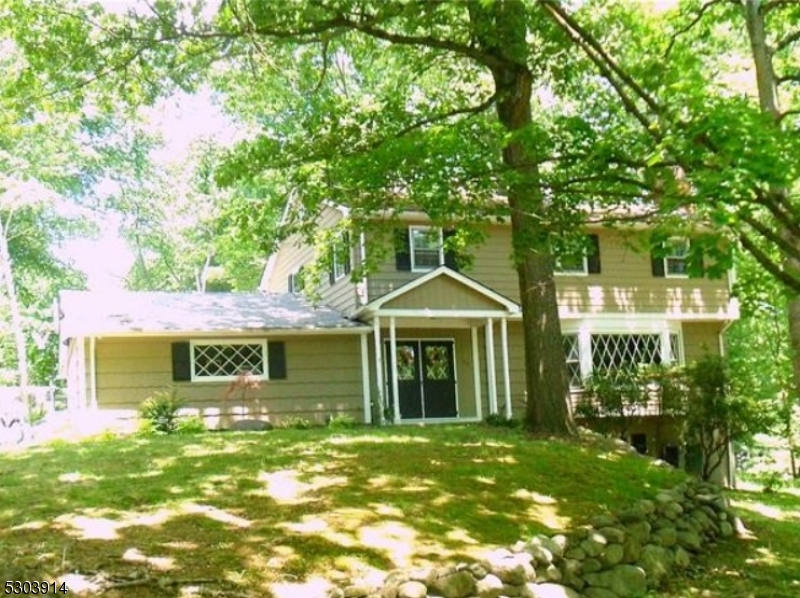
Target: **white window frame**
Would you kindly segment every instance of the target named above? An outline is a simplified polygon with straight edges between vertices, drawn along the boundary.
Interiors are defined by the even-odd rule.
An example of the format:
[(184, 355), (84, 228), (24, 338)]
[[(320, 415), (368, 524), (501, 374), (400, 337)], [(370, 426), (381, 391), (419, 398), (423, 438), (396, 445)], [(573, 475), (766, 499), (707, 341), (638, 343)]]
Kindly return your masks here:
[[(688, 253), (690, 241), (685, 237), (671, 237), (667, 243), (667, 250), (674, 252), (664, 255), (663, 260), (664, 274), (665, 278), (676, 278), (681, 279), (689, 277), (688, 273), (670, 273), (669, 264), (671, 260), (684, 262), (684, 271), (686, 267), (686, 260)], [(676, 246), (680, 244), (686, 247), (686, 252), (682, 257), (674, 253)]]
[(297, 286), (298, 279), (301, 275), (301, 271), (304, 270), (304, 266), (300, 266), (294, 270), (291, 274), (291, 285), (288, 291), (293, 294), (301, 294), (305, 288)]
[(348, 242), (348, 235), (343, 232), (338, 235), (337, 239), (332, 248), (332, 267), (334, 283), (336, 283), (347, 275), (347, 269), (344, 262), (340, 262), (339, 258), (339, 250), (343, 248), (343, 253), (346, 252), (347, 258), (352, 269), (352, 263), (351, 248)]
[(588, 276), (588, 257), (584, 251), (582, 257), (582, 269), (567, 269), (562, 267), (560, 258), (556, 258), (556, 262), (554, 272), (555, 275), (562, 276)]
[(258, 380), (269, 380), (268, 343), (266, 339), (239, 339), (221, 338), (219, 339), (195, 340), (190, 340), (190, 350), (191, 382), (231, 382), (237, 380), (240, 374), (225, 376), (206, 376), (197, 374), (195, 364), (195, 347), (201, 346), (218, 345), (261, 345), (262, 366), (263, 374), (253, 377)]
[[(409, 242), (409, 252), (412, 272), (427, 272), (432, 270), (445, 263), (444, 262), (443, 231), (441, 227), (411, 225), (408, 230)], [(416, 262), (414, 236), (414, 231), (423, 231), (425, 232), (434, 231), (438, 232), (438, 246), (439, 258), (437, 266), (417, 266)]]
[[(657, 320), (630, 321), (623, 323), (619, 321), (601, 319), (593, 321), (585, 321), (563, 322), (562, 327), (562, 336), (578, 334), (578, 341), (580, 361), (581, 378), (585, 380), (591, 376), (594, 370), (591, 343), (593, 335), (659, 335), (661, 344), (660, 349), (664, 365), (685, 365), (685, 345), (680, 322)], [(673, 362), (669, 359), (672, 353), (671, 336), (677, 334), (677, 344), (678, 354)], [(575, 391), (580, 389), (572, 387), (571, 390)]]

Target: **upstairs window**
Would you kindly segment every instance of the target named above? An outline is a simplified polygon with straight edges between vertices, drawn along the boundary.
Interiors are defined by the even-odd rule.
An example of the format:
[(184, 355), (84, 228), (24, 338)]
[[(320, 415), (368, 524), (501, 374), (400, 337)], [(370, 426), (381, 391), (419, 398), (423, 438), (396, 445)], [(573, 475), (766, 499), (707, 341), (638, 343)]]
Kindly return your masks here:
[(441, 228), (413, 226), (409, 228), (409, 245), (411, 261), (411, 270), (417, 272), (428, 271), (433, 269), (444, 263), (443, 239)]
[(459, 267), (455, 250), (444, 248), (450, 238), (455, 235), (455, 230), (445, 230), (435, 227), (417, 225), (395, 230), (395, 247), (396, 269), (400, 271), (427, 272), (444, 265), (453, 270), (458, 271)]
[(305, 280), (306, 272), (304, 267), (300, 267), (296, 272), (290, 274), (288, 278), (288, 292), (295, 294), (300, 294), (304, 291), (306, 282)]
[(672, 237), (663, 246), (660, 251), (655, 252), (651, 255), (652, 267), (652, 275), (658, 277), (685, 278), (689, 276), (688, 265), (688, 258), (690, 245), (690, 241), (686, 238), (680, 237)]
[(329, 280), (330, 284), (333, 284), (350, 273), (351, 269), (351, 255), (350, 238), (348, 233), (344, 232), (339, 237), (337, 241), (331, 249)]
[(586, 237), (586, 244), (583, 250), (569, 255), (563, 255), (557, 256), (556, 260), (555, 273), (563, 275), (578, 275), (599, 274), (601, 271), (599, 237), (593, 234)]
[(683, 277), (688, 276), (687, 265), (687, 258), (689, 250), (689, 243), (688, 239), (682, 238), (674, 238), (669, 241), (667, 248), (668, 252), (664, 259), (664, 268), (666, 277)]

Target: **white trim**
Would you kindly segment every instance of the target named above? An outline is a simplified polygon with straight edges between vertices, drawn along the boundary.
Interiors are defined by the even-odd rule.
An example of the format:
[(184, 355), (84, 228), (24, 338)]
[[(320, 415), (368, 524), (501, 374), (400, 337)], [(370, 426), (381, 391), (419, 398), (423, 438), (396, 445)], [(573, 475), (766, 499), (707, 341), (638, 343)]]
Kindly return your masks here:
[(483, 419), (482, 394), (481, 385), (478, 329), (474, 325), (471, 329), (471, 356), (473, 364), (473, 379), (476, 415), (479, 421)]
[[(362, 311), (377, 312), (383, 305), (440, 276), (447, 276), (473, 290), (504, 307), (510, 313), (521, 313), (519, 305), (501, 294), (468, 277), (445, 266), (440, 266), (388, 293), (368, 304)], [(415, 312), (419, 310), (404, 310)], [(470, 310), (460, 310), (469, 312)]]
[(680, 332), (682, 322), (663, 318), (607, 318), (601, 317), (593, 318), (589, 317), (579, 320), (573, 320), (562, 322), (562, 333), (566, 334), (587, 331), (591, 333), (604, 334), (648, 333), (655, 334), (666, 331), (675, 332)]
[(385, 425), (385, 392), (386, 388), (384, 379), (383, 368), (383, 353), (380, 329), (380, 317), (376, 317), (373, 322), (373, 336), (374, 348), (375, 370), (378, 401), (379, 421), (381, 425)]
[(78, 392), (79, 408), (83, 409), (88, 407), (87, 396), (87, 385), (86, 354), (85, 337), (79, 337), (77, 340), (78, 344), (76, 356), (78, 363), (78, 371), (80, 372)]
[(367, 335), (362, 333), (360, 346), (361, 350), (362, 388), (362, 404), (364, 413), (363, 420), (365, 424), (372, 424), (371, 396), (369, 375), (370, 375), (369, 367), (368, 346)]
[(420, 309), (397, 309), (389, 308), (374, 311), (374, 315), (407, 318), (476, 318), (480, 319), (491, 318), (504, 318), (508, 316), (508, 312), (500, 310), (462, 310), (430, 309), (426, 308)]
[(190, 381), (194, 383), (217, 382), (232, 382), (238, 379), (238, 375), (216, 376), (198, 376), (195, 367), (195, 346), (240, 345), (260, 345), (261, 349), (262, 367), (263, 373), (253, 378), (264, 381), (269, 380), (268, 363), (268, 341), (263, 338), (245, 339), (237, 338), (229, 339), (204, 339), (190, 340), (190, 368), (191, 376)]
[(98, 404), (97, 402), (98, 398), (97, 387), (97, 364), (96, 337), (92, 336), (90, 339), (90, 371), (91, 387), (90, 406), (93, 408), (97, 408)]
[[(412, 225), (407, 228), (408, 243), (411, 269), (412, 272), (427, 272), (435, 269), (444, 263), (443, 232), (441, 227), (418, 225)], [(438, 231), (438, 254), (439, 252), (438, 266), (431, 266), (417, 267), (415, 262), (414, 231), (424, 231), (428, 232), (433, 231)]]
[[(230, 338), (235, 334), (240, 336), (234, 337), (240, 340), (269, 338), (291, 336), (342, 334), (366, 334), (371, 328), (365, 324), (353, 327), (341, 328), (322, 328), (239, 330), (224, 330), (218, 331), (198, 330), (151, 332), (108, 332), (96, 331), (91, 333), (99, 339), (108, 338), (171, 338), (184, 339), (188, 337), (206, 338), (210, 340), (222, 340)], [(79, 338), (77, 337), (64, 337), (68, 338)]]
[(500, 320), (501, 344), (501, 358), (503, 373), (504, 395), (505, 413), (507, 420), (512, 418), (511, 394), (509, 365), (508, 344), (507, 321), (505, 317)]
[(554, 275), (559, 276), (589, 276), (588, 267), (588, 258), (585, 253), (581, 256), (582, 260), (583, 268), (582, 270), (569, 269), (571, 270), (561, 269), (559, 262), (559, 258), (556, 258), (555, 262)]
[(488, 318), (485, 326), (486, 332), (485, 336), (487, 371), (487, 380), (489, 400), (489, 412), (494, 415), (498, 413), (496, 371), (494, 344), (493, 322), (492, 318)]
[[(331, 272), (333, 275), (333, 282), (331, 286), (337, 283), (348, 275), (348, 271), (352, 270), (353, 265), (352, 254), (352, 248), (349, 241), (350, 240), (349, 231), (343, 231), (337, 234), (337, 238), (331, 247)], [(339, 264), (338, 255), (338, 251), (342, 246), (346, 249), (347, 261)], [(341, 273), (337, 273), (337, 266), (341, 268)]]
[(457, 417), (453, 418), (437, 418), (415, 419), (404, 419), (397, 423), (401, 425), (416, 424), (442, 424), (465, 423), (478, 423), (482, 420), (477, 417)]
[[(664, 278), (681, 279), (685, 279), (689, 278), (689, 273), (670, 273), (668, 265), (669, 264), (668, 260), (679, 260), (684, 262), (684, 269), (686, 266), (686, 260), (690, 247), (690, 238), (674, 236), (669, 238), (667, 242), (667, 249), (671, 249), (673, 253), (665, 254), (662, 259), (663, 261)], [(682, 257), (678, 256), (674, 253), (675, 245), (678, 243), (685, 243), (686, 249), (686, 254)]]
[(396, 322), (395, 317), (390, 317), (390, 352), (391, 360), (390, 364), (391, 380), (393, 395), (393, 423), (397, 424), (400, 420), (399, 393), (399, 383), (397, 373), (397, 349)]
[[(614, 320), (619, 321), (643, 321), (657, 319), (674, 322), (714, 322), (727, 321), (739, 319), (739, 315), (735, 302), (729, 302), (728, 310), (703, 313), (699, 312), (691, 313), (670, 312), (652, 313), (620, 313)], [(587, 319), (611, 319), (616, 314), (575, 312), (566, 307), (560, 306), (559, 311), (559, 318), (563, 323), (573, 321)], [(517, 321), (521, 320), (521, 316), (511, 315), (509, 319)]]
[[(400, 337), (395, 339), (396, 344), (411, 343), (417, 344), (418, 351), (418, 361), (419, 369), (418, 376), (421, 389), (421, 395), (423, 403), (423, 415), (425, 410), (424, 375), (422, 369), (424, 366), (424, 355), (421, 350), (423, 343), (430, 342), (448, 343), (452, 348), (453, 381), (455, 394), (456, 412), (460, 413), (460, 405), (459, 386), (457, 364), (457, 343), (455, 337)], [(439, 421), (446, 418), (433, 418), (423, 417), (423, 419), (415, 420), (420, 422), (429, 421)], [(399, 391), (398, 393), (398, 407), (397, 412), (400, 413), (399, 406)], [(458, 414), (456, 419), (450, 418), (454, 421), (460, 421)], [(396, 380), (396, 367), (393, 375)], [(404, 422), (409, 420), (400, 418)], [(389, 375), (387, 366), (387, 376)]]
[[(369, 299), (369, 287), (368, 280), (369, 278), (366, 273), (362, 277), (360, 283), (361, 287), (357, 289), (359, 306), (362, 306), (368, 303)], [(364, 232), (359, 233), (359, 251), (360, 255), (359, 266), (363, 269), (367, 259), (366, 248), (366, 237)]]

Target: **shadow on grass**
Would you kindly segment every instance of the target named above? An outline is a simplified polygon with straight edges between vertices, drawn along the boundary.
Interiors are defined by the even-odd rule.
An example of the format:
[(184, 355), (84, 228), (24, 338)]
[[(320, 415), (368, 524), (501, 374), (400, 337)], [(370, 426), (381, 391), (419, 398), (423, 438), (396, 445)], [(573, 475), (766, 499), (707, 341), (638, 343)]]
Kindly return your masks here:
[(681, 480), (679, 472), (655, 468), (648, 459), (569, 443), (528, 439), (518, 432), (481, 427), (463, 427), (290, 431), (261, 434), (209, 434), (193, 437), (131, 438), (33, 449), (24, 454), (0, 456), (0, 551), (13, 555), (10, 566), (27, 579), (56, 576), (68, 570), (168, 571), (187, 576), (217, 579), (280, 594), (280, 583), (299, 592), (294, 584), (376, 570), (474, 558), (487, 547), (508, 544), (535, 532), (551, 532), (584, 522), (592, 514), (613, 509)]

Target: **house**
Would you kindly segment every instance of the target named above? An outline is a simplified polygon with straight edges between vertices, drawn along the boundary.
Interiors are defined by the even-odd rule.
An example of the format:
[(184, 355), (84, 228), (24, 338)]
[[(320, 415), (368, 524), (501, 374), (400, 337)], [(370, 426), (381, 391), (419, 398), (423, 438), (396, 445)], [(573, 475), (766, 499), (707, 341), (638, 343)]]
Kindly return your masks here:
[[(254, 371), (263, 382), (247, 406), (246, 416), (278, 420), (290, 414), (320, 420), (343, 413), (363, 422), (419, 423), (479, 421), (490, 414), (521, 415), (526, 393), (518, 281), (510, 259), (512, 234), (508, 223), (487, 224), (485, 242), (473, 249), (471, 265), (463, 268), (447, 249), (447, 231), (432, 226), (423, 213), (405, 212), (395, 222), (395, 245), (374, 270), (355, 281), (352, 275), (375, 247), (368, 233), (350, 237), (345, 231), (326, 262), (328, 270), (316, 286), (307, 274), (319, 255), (298, 236), (290, 237), (269, 257), (258, 294), (130, 294), (119, 299), (68, 292), (61, 297), (63, 366), (74, 404), (131, 413), (145, 397), (163, 386), (174, 385), (206, 416), (236, 418), (238, 406), (222, 400), (240, 370)], [(623, 363), (681, 363), (722, 350), (721, 336), (728, 323), (739, 316), (729, 279), (689, 278), (686, 267), (687, 239), (671, 239), (666, 255), (657, 257), (641, 252), (644, 228), (589, 228), (586, 252), (560, 258), (557, 280), (558, 301), (571, 384), (576, 393), (591, 372)], [(653, 421), (642, 421), (634, 440), (643, 451), (662, 453), (671, 441)], [(319, 229), (331, 231), (346, 222), (346, 209), (326, 206)], [(316, 307), (303, 298), (303, 288), (313, 285), (318, 298)]]

